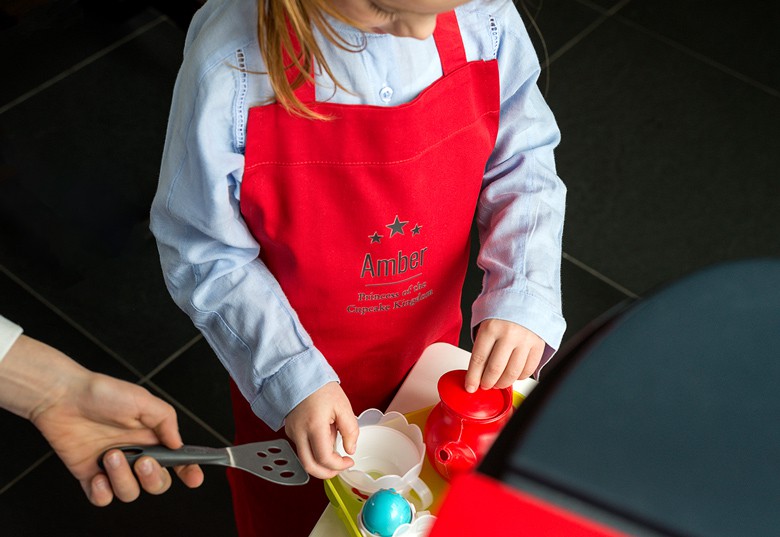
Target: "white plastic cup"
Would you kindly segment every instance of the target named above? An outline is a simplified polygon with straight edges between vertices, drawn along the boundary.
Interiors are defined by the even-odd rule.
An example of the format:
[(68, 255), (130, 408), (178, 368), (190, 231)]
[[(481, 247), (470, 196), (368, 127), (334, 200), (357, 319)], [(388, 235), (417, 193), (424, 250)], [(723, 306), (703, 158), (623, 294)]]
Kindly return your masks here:
[(417, 509), (425, 509), (432, 503), (433, 497), (429, 487), (419, 478), (425, 455), (425, 448), (420, 430), (416, 425), (407, 423), (405, 419), (399, 420), (389, 413), (381, 416), (385, 423), (361, 424), (355, 453), (351, 455), (346, 453), (339, 437), (336, 448), (341, 455), (351, 457), (355, 463), (353, 467), (340, 473), (338, 477), (358, 500), (363, 501), (380, 489), (394, 489), (409, 500), (417, 504)]

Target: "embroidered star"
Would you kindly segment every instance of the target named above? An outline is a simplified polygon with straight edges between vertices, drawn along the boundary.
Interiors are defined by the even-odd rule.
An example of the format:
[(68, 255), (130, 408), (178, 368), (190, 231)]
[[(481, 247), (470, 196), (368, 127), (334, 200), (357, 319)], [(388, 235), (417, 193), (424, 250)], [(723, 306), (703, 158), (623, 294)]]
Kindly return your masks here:
[(381, 243), (381, 239), (383, 236), (384, 235), (379, 235), (378, 232), (374, 231), (376, 232), (368, 237), (371, 239), (371, 243)]
[(412, 231), (412, 235), (419, 235), (421, 230), (421, 226), (418, 224), (417, 223), (413, 229), (412, 227), (411, 233)]
[(408, 221), (400, 221), (397, 215), (396, 215), (393, 223), (385, 226), (391, 230), (390, 238), (396, 234), (404, 234), (403, 227), (408, 224)]

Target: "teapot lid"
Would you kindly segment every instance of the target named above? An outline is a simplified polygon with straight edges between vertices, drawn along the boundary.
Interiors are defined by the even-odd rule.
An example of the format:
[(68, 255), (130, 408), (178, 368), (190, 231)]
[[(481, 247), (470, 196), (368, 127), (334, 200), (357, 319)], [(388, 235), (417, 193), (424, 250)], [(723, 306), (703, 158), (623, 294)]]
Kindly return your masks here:
[(438, 382), (438, 390), (441, 401), (455, 412), (467, 418), (483, 420), (497, 417), (504, 413), (512, 403), (511, 387), (503, 389), (477, 389), (475, 393), (470, 393), (465, 390), (465, 382), (466, 370), (452, 370), (441, 376)]

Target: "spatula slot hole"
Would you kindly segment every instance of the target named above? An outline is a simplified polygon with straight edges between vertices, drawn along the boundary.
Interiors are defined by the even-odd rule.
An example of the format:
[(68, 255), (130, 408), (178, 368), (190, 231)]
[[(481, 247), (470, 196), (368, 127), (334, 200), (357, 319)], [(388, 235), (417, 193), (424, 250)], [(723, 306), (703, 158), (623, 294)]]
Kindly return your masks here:
[(287, 479), (294, 477), (295, 477), (295, 473), (291, 471), (284, 471), (279, 474), (280, 476), (281, 477)]
[(257, 456), (261, 458), (266, 458), (268, 456), (265, 452), (261, 451), (259, 451), (258, 453), (257, 451)]
[(269, 452), (273, 454), (277, 454), (282, 452), (282, 449), (277, 447), (270, 447), (268, 450)]
[(265, 465), (262, 467), (264, 471), (271, 472), (273, 471), (273, 469), (272, 467), (268, 465)]
[(284, 459), (277, 459), (272, 462), (278, 466), (283, 466), (288, 464), (288, 461)]

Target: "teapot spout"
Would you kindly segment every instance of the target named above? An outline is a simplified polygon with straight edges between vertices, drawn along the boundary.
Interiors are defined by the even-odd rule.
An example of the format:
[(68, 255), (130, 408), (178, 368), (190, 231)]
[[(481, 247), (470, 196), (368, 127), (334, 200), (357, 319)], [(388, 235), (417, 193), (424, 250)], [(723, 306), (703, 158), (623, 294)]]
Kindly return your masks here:
[(438, 472), (449, 480), (456, 475), (469, 471), (476, 465), (477, 461), (476, 453), (466, 444), (462, 442), (454, 441), (439, 445), (435, 451), (435, 460), (434, 462)]

